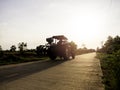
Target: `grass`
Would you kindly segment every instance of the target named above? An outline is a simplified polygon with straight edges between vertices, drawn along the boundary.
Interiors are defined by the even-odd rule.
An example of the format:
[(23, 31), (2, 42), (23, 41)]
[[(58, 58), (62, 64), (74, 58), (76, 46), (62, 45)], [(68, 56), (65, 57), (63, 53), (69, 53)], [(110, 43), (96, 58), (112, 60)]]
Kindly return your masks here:
[(99, 53), (97, 54), (97, 58), (99, 58), (101, 63), (101, 67), (103, 72), (103, 82), (105, 85), (105, 90), (120, 90), (120, 85), (119, 87), (120, 83), (120, 51), (116, 52), (112, 54)]
[(14, 54), (9, 54), (5, 55), (4, 54), (1, 58), (0, 56), (0, 65), (3, 65), (14, 64), (26, 62), (34, 61), (45, 60), (49, 58), (45, 56), (37, 57), (39, 56), (31, 56), (33, 55), (29, 56), (31, 55), (27, 56), (23, 56)]

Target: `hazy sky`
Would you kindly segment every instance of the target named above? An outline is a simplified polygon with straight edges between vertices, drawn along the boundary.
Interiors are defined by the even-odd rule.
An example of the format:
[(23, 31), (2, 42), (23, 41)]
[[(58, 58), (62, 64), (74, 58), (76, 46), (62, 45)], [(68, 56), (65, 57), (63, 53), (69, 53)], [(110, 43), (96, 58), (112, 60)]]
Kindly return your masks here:
[(12, 45), (16, 45), (17, 46), (19, 42), (27, 42), (28, 44), (28, 48), (36, 48), (38, 45), (47, 43), (46, 42), (46, 38), (55, 35), (62, 35), (62, 34), (68, 37), (70, 41), (74, 41), (80, 48), (82, 44), (84, 44), (89, 48), (96, 48), (96, 47), (101, 45), (101, 41), (105, 41), (109, 35), (113, 36), (120, 35), (120, 0), (0, 0), (0, 45), (1, 45), (3, 49), (10, 49), (11, 44)]

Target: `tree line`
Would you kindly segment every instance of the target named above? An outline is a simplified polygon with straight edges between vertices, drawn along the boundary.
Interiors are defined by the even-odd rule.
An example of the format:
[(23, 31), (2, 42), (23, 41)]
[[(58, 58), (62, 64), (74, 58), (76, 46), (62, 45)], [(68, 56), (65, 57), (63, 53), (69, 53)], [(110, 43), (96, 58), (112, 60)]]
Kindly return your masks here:
[[(12, 63), (16, 63), (30, 61), (37, 60), (41, 60), (41, 58), (47, 58), (47, 52), (48, 46), (46, 45), (40, 45), (35, 47), (37, 48), (33, 49), (27, 49), (28, 44), (24, 42), (20, 42), (17, 47), (14, 45), (11, 46), (9, 50), (2, 50), (2, 46), (0, 44), (0, 65)], [(86, 53), (94, 52), (96, 50), (92, 49), (88, 49), (84, 46), (83, 48), (77, 48), (77, 44), (74, 42), (73, 41), (69, 42), (69, 43), (72, 47), (76, 54), (77, 55), (83, 54)], [(18, 47), (18, 51), (17, 49)]]
[[(18, 44), (18, 48), (20, 52), (21, 51), (27, 50), (27, 43), (22, 42)], [(10, 47), (10, 51), (16, 51), (17, 47), (14, 45), (13, 45)], [(0, 51), (2, 51), (2, 46), (0, 44)]]
[[(23, 42), (19, 43), (18, 42), (18, 47), (15, 46), (16, 45), (12, 45), (10, 48), (10, 50), (4, 50), (9, 52), (20, 52), (20, 54), (24, 54), (26, 52), (34, 52), (38, 55), (46, 55), (47, 53), (46, 54), (47, 50), (47, 47), (48, 49), (47, 45), (40, 45), (35, 47), (37, 48), (33, 49), (27, 49), (27, 43)], [(74, 49), (77, 55), (83, 54), (86, 53), (95, 52), (95, 49), (87, 49), (86, 45), (85, 47), (85, 44), (83, 48), (77, 48), (77, 44), (75, 42), (71, 41), (70, 43), (72, 46), (73, 48), (74, 46)], [(0, 52), (4, 51), (3, 50), (2, 51), (2, 47), (0, 44)], [(17, 51), (17, 47), (18, 49), (18, 51)]]

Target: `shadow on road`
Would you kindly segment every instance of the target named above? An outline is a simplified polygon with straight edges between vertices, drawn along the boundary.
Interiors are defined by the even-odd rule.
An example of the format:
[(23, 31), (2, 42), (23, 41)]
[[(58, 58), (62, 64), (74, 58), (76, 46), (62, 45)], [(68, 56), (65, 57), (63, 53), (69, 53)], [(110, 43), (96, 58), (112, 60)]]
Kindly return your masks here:
[(7, 83), (14, 80), (27, 76), (32, 74), (35, 73), (42, 71), (55, 66), (60, 64), (66, 61), (64, 60), (58, 60), (54, 61), (48, 60), (47, 61), (43, 61), (37, 62), (30, 64), (17, 66), (1, 69), (0, 70), (0, 83), (4, 83), (3, 82)]

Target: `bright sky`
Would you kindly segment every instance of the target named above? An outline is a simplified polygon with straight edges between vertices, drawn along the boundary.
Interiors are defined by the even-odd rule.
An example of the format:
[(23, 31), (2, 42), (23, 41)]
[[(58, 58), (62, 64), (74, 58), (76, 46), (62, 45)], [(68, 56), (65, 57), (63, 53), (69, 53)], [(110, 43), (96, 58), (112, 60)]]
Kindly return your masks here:
[(109, 35), (113, 36), (120, 35), (120, 0), (0, 0), (0, 45), (1, 45), (3, 49), (10, 49), (11, 45), (15, 45), (17, 46), (19, 42), (27, 42), (28, 46), (28, 48), (33, 48), (33, 50), (37, 46), (41, 44), (45, 44), (46, 42), (46, 38), (55, 35), (62, 35), (62, 34), (68, 37), (69, 41), (74, 41), (80, 48), (82, 44), (85, 44), (87, 48), (96, 48), (97, 46), (101, 46), (101, 42), (106, 40)]

